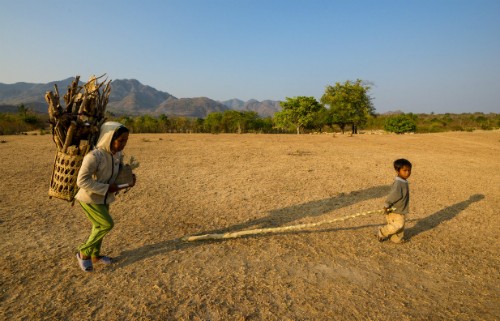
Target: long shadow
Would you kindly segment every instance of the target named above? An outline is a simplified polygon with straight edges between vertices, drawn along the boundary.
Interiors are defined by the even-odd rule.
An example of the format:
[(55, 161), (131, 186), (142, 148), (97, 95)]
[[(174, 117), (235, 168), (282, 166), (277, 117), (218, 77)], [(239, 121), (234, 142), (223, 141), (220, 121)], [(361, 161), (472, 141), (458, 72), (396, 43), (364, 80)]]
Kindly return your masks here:
[[(195, 234), (219, 234), (254, 228), (259, 228), (278, 227), (305, 217), (314, 217), (370, 199), (386, 196), (389, 191), (390, 186), (385, 185), (372, 187), (362, 190), (349, 193), (342, 193), (334, 197), (308, 202), (270, 211), (268, 216), (261, 218), (233, 225), (227, 228), (204, 231)], [(172, 239), (144, 246), (135, 249), (124, 251), (116, 259), (115, 268), (123, 267), (136, 262), (153, 256), (200, 245), (201, 244), (207, 244), (208, 241), (187, 243), (177, 239)], [(282, 234), (297, 233), (301, 232), (289, 232)]]
[(446, 221), (450, 220), (456, 216), (470, 205), (483, 199), (485, 196), (481, 194), (474, 194), (466, 200), (452, 205), (445, 208), (422, 219), (418, 220), (416, 224), (412, 227), (404, 231), (408, 239), (422, 233), (432, 229), (436, 227), (440, 224)]

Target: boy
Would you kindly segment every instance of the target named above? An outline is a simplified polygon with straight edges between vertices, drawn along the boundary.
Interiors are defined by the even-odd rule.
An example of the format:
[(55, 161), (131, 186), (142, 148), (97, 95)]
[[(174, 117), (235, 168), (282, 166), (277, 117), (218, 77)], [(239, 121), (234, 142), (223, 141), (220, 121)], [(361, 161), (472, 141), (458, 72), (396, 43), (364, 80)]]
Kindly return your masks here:
[(377, 236), (379, 241), (382, 242), (388, 239), (395, 243), (403, 243), (405, 216), (409, 211), (409, 189), (407, 180), (411, 174), (412, 163), (405, 159), (398, 159), (394, 161), (394, 169), (396, 170), (397, 176), (395, 179), (385, 203), (384, 210), (386, 213), (387, 224), (379, 229)]

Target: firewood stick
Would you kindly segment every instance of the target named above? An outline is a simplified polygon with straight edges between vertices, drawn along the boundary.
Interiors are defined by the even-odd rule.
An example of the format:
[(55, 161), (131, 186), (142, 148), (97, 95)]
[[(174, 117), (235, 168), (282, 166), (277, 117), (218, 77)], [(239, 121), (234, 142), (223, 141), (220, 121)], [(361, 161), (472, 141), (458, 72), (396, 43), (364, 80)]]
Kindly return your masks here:
[[(106, 74), (105, 72), (104, 74), (95, 78), (97, 80), (107, 75)], [(104, 82), (105, 82), (105, 81), (104, 80)]]
[(103, 92), (102, 107), (102, 115), (104, 115), (106, 110), (107, 102), (108, 104), (111, 89), (110, 82), (111, 84), (111, 79), (106, 85), (106, 86)]
[(75, 121), (71, 121), (71, 124), (69, 128), (68, 129), (65, 141), (62, 152), (65, 153), (66, 153), (67, 149), (71, 144), (74, 133), (77, 125)]
[(66, 110), (68, 113), (72, 113), (72, 106), (75, 99), (81, 88), (78, 84), (79, 82), (80, 76), (77, 75), (73, 81), (70, 87), (68, 87), (68, 99), (67, 103)]
[(87, 140), (80, 140), (79, 147), (80, 155), (84, 156), (87, 153), (90, 146), (89, 145), (89, 141)]
[(63, 145), (58, 136), (59, 135), (53, 135), (53, 139), (59, 151), (60, 149), (60, 152), (63, 148)]
[(82, 156), (83, 155), (84, 156), (88, 153), (90, 149), (90, 145), (86, 145), (85, 151), (84, 149)]
[(49, 103), (49, 107), (50, 109), (50, 105), (52, 104), (52, 93), (53, 92), (49, 91), (47, 92), (46, 93), (44, 97), (45, 97), (45, 101), (46, 101), (48, 105)]
[(51, 91), (47, 91), (45, 95), (45, 101), (47, 102), (48, 106), (48, 112), (50, 121), (55, 121), (55, 109), (53, 95)]
[(87, 101), (88, 96), (85, 94), (84, 93), (82, 101), (80, 105), (80, 107), (78, 111), (78, 115), (82, 115), (86, 108), (86, 107), (88, 100)]
[(55, 135), (56, 135), (58, 140), (61, 144), (60, 149), (61, 152), (63, 148), (63, 146), (62, 142), (66, 141), (65, 140), (65, 135), (63, 131), (59, 122), (57, 122), (54, 128)]

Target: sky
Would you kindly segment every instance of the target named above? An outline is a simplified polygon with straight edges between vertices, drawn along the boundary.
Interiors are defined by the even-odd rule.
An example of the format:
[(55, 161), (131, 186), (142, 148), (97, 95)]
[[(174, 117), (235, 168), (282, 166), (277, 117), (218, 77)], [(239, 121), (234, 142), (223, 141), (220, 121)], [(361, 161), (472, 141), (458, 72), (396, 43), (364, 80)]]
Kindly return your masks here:
[(106, 73), (109, 79), (133, 79), (179, 98), (204, 97), (222, 101), (232, 99), (283, 100), (287, 97), (310, 96), (320, 100), (327, 86), (361, 79), (371, 86), (369, 94), (378, 113), (398, 110), (415, 113), (435, 113), (500, 112), (500, 0), (189, 0), (106, 0), (93, 2), (62, 0), (0, 0), (0, 83), (10, 84), (18, 82), (46, 83), (80, 75), (82, 80)]

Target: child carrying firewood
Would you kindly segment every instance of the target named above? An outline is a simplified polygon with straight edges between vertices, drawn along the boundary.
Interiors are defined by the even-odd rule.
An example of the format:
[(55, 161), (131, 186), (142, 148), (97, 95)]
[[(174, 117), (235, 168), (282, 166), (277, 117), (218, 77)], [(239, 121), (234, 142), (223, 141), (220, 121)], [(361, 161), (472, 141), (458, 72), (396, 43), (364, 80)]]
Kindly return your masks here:
[(84, 272), (89, 272), (93, 271), (93, 264), (99, 263), (109, 264), (113, 262), (110, 257), (104, 256), (100, 253), (103, 237), (113, 228), (114, 223), (109, 211), (109, 204), (113, 202), (115, 198), (115, 193), (122, 189), (134, 186), (136, 180), (133, 174), (133, 180), (130, 184), (118, 185), (115, 182), (119, 169), (122, 164), (122, 151), (125, 147), (127, 143), (129, 135), (129, 130), (121, 124), (116, 122), (106, 122), (101, 126), (99, 138), (95, 149), (88, 153), (84, 158), (78, 174), (77, 183), (79, 190), (75, 197), (79, 202), (89, 220), (92, 222), (92, 229), (87, 241), (78, 247), (77, 259), (80, 267)]
[(385, 203), (384, 210), (386, 213), (386, 218), (387, 224), (379, 229), (377, 236), (379, 241), (382, 242), (388, 239), (395, 243), (401, 243), (405, 242), (404, 237), (405, 216), (409, 211), (409, 204), (410, 194), (407, 180), (411, 174), (412, 165), (407, 159), (396, 159), (393, 164), (397, 174)]

